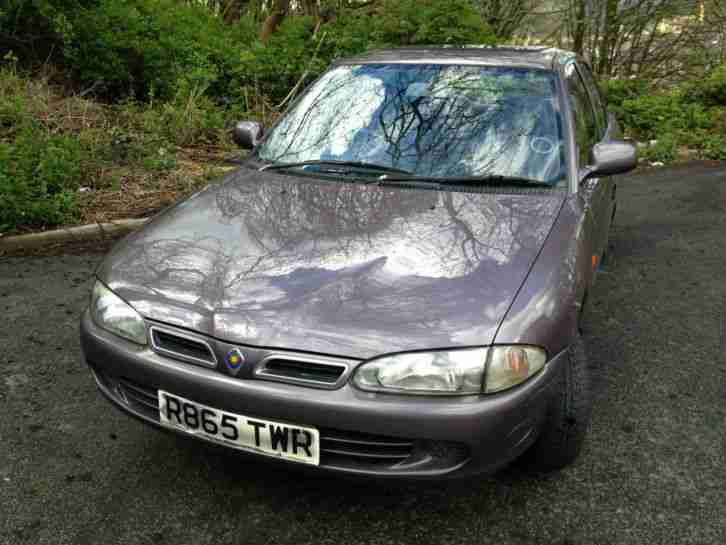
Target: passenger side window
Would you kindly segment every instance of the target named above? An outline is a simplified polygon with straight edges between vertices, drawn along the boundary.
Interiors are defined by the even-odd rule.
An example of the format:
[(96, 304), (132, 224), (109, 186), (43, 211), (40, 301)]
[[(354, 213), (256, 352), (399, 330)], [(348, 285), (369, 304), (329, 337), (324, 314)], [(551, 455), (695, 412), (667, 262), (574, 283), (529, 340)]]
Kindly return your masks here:
[(578, 65), (578, 69), (587, 88), (591, 97), (598, 128), (598, 140), (603, 139), (608, 123), (607, 110), (606, 110), (600, 89), (588, 65), (582, 63)]
[(574, 63), (570, 63), (565, 69), (565, 73), (568, 89), (568, 93), (573, 112), (575, 128), (575, 134), (576, 144), (578, 149), (579, 161), (580, 166), (588, 165), (590, 161), (589, 155), (590, 151), (598, 139), (595, 118), (586, 87), (578, 72)]

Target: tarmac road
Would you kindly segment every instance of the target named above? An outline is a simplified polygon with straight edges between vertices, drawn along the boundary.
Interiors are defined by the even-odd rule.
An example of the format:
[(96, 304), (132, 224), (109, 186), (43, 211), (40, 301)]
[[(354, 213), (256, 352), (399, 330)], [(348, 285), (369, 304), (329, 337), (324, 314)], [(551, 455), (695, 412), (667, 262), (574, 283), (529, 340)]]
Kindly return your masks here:
[(384, 484), (311, 475), (231, 454), (186, 439), (156, 432), (114, 410), (98, 393), (79, 356), (77, 319), (86, 303), (97, 255), (0, 259), (0, 544), (230, 544), (235, 543), (328, 544), (527, 543), (550, 544), (726, 544), (726, 339), (720, 335), (726, 323), (726, 166), (695, 164), (675, 169), (655, 170), (624, 179), (619, 186), (620, 202), (611, 255), (591, 297), (585, 327), (595, 391), (595, 408), (589, 443), (575, 466), (557, 474), (535, 477), (510, 469), (493, 477), (442, 485)]

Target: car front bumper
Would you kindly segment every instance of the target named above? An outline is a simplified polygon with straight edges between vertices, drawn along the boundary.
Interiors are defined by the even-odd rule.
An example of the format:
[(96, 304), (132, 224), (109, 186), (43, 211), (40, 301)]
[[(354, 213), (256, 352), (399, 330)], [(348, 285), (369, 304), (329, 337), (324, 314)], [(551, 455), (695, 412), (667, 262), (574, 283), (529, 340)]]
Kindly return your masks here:
[(152, 425), (160, 426), (158, 411), (154, 401), (158, 388), (225, 411), (320, 429), (321, 453), (319, 469), (323, 470), (382, 477), (431, 478), (463, 477), (474, 474), (491, 473), (515, 459), (533, 443), (546, 414), (548, 401), (564, 360), (564, 353), (554, 356), (539, 374), (523, 384), (506, 392), (483, 396), (441, 397), (408, 396), (362, 392), (347, 384), (333, 391), (257, 379), (232, 378), (216, 370), (186, 363), (160, 355), (150, 349), (130, 343), (96, 326), (86, 311), (81, 319), (81, 344), (85, 360), (91, 369), (101, 392), (118, 408)]

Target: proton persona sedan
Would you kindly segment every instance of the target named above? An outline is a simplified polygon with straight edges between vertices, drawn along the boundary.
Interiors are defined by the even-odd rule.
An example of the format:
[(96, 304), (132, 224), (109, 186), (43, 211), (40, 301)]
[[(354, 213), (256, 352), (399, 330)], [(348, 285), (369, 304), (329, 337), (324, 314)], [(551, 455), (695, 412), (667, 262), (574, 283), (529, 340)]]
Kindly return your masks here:
[(82, 352), (101, 392), (117, 407), (149, 424), (257, 455), (334, 472), (382, 477), (445, 478), (491, 472), (519, 458), (536, 470), (558, 469), (574, 461), (586, 436), (591, 409), (585, 351), (579, 329), (582, 312), (606, 247), (616, 204), (616, 176), (636, 166), (635, 146), (622, 140), (615, 119), (609, 115), (587, 65), (571, 53), (547, 48), (439, 48), (389, 49), (339, 61), (312, 84), (269, 131), (254, 122), (240, 122), (234, 132), (239, 145), (253, 149), (241, 168), (165, 211), (116, 246), (97, 271), (90, 304), (81, 321)]

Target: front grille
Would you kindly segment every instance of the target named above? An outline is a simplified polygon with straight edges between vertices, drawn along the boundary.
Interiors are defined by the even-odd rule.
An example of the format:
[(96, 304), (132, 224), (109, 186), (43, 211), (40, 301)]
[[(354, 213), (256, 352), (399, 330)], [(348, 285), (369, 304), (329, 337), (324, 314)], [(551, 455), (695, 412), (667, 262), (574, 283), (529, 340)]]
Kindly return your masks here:
[(329, 389), (337, 388), (343, 383), (354, 362), (346, 359), (297, 353), (280, 353), (267, 356), (256, 367), (254, 373), (256, 378)]
[(200, 338), (156, 326), (150, 328), (151, 334), (152, 346), (157, 352), (185, 361), (192, 363), (197, 363), (211, 367), (216, 367), (216, 358), (213, 351), (208, 343)]
[(289, 359), (277, 358), (266, 361), (264, 370), (265, 374), (283, 378), (290, 378), (299, 380), (319, 382), (326, 384), (335, 384), (340, 377), (346, 370), (346, 366), (337, 366), (325, 365), (304, 361), (291, 360)]

